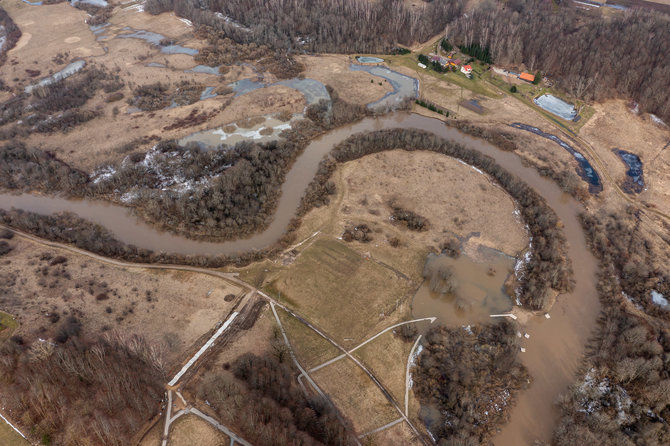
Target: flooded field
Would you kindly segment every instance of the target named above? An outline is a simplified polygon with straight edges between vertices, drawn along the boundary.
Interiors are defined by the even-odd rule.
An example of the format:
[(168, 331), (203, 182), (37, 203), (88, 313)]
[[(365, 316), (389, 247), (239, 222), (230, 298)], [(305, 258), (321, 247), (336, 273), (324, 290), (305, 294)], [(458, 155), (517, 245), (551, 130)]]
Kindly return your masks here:
[(459, 326), (490, 322), (490, 314), (498, 314), (511, 311), (513, 302), (504, 290), (504, 282), (514, 270), (514, 259), (502, 254), (488, 256), (487, 262), (481, 263), (475, 262), (464, 255), (454, 258), (430, 253), (427, 259), (423, 274), (425, 280), (414, 298), (411, 311), (416, 318), (436, 316), (441, 323), (451, 326)]
[(360, 63), (368, 64), (371, 63), (380, 63), (384, 62), (384, 59), (376, 57), (360, 56), (355, 59)]

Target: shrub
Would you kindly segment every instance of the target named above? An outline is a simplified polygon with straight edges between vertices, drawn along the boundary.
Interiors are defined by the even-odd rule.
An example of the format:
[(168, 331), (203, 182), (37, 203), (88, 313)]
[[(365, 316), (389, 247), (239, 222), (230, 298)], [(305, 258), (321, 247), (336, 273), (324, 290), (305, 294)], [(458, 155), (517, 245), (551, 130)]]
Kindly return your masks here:
[(517, 91), (518, 91), (516, 86), (514, 84), (512, 87), (511, 85), (510, 92), (513, 93), (517, 93)]

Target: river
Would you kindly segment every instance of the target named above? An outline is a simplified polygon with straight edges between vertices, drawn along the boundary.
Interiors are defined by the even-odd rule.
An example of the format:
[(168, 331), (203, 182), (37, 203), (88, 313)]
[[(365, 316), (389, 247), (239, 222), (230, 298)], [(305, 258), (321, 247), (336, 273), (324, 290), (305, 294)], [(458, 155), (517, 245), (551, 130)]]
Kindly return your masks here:
[(511, 414), (511, 420), (494, 439), (494, 443), (501, 446), (531, 444), (534, 439), (548, 441), (559, 417), (553, 403), (574, 379), (587, 340), (595, 325), (600, 309), (595, 286), (596, 282), (597, 261), (586, 247), (586, 242), (577, 216), (582, 207), (551, 181), (543, 177), (532, 167), (525, 167), (513, 152), (504, 152), (481, 140), (470, 137), (436, 119), (408, 113), (395, 113), (376, 118), (367, 118), (359, 122), (333, 130), (312, 141), (287, 175), (274, 219), (266, 230), (247, 239), (221, 243), (199, 242), (156, 230), (130, 215), (127, 208), (88, 201), (74, 201), (44, 196), (0, 194), (0, 208), (16, 207), (39, 213), (70, 211), (106, 227), (121, 241), (156, 251), (168, 251), (189, 254), (226, 254), (265, 247), (279, 238), (294, 215), (305, 189), (316, 173), (319, 162), (337, 143), (358, 132), (391, 128), (414, 128), (429, 131), (443, 138), (461, 143), (488, 155), (509, 172), (524, 180), (539, 193), (562, 220), (569, 245), (568, 253), (575, 272), (576, 287), (572, 293), (561, 295), (550, 312), (551, 318), (535, 317), (528, 321), (526, 329), (531, 338), (523, 342), (527, 352), (519, 354), (534, 380), (530, 388), (520, 394)]

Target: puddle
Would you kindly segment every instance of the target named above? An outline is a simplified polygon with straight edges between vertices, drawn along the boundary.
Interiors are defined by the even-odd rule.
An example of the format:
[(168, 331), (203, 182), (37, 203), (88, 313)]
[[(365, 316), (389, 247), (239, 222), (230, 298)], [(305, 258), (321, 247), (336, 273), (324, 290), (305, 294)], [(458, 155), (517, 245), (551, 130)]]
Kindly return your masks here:
[(212, 67), (204, 65), (198, 65), (190, 69), (183, 71), (186, 73), (200, 73), (216, 75), (218, 76), (220, 74), (219, 69), (219, 67)]
[(570, 121), (574, 120), (577, 116), (577, 112), (573, 105), (566, 102), (550, 94), (545, 94), (532, 100), (534, 103), (543, 109), (563, 119)]
[(153, 62), (151, 62), (146, 65), (147, 67), (164, 68), (167, 66), (161, 63)]
[(50, 76), (43, 79), (36, 84), (25, 87), (24, 91), (27, 93), (31, 93), (34, 88), (41, 86), (46, 86), (67, 78), (72, 75), (81, 70), (86, 64), (86, 62), (82, 60), (78, 60), (69, 64), (64, 68), (58, 72), (53, 74)]
[(639, 193), (643, 191), (645, 185), (643, 175), (643, 164), (638, 155), (619, 149), (613, 149), (613, 152), (618, 155), (621, 160), (628, 168), (626, 172), (627, 177), (623, 188), (626, 193)]
[(479, 114), (483, 114), (485, 111), (484, 107), (480, 104), (478, 99), (472, 99), (470, 100), (461, 102), (461, 105), (467, 109)]
[(361, 56), (356, 58), (357, 61), (361, 63), (380, 63), (384, 62), (384, 59), (376, 57), (373, 57)]
[(602, 184), (598, 174), (589, 162), (583, 155), (557, 136), (543, 132), (539, 128), (520, 123), (512, 123), (511, 127), (527, 131), (551, 140), (555, 142), (570, 153), (577, 160), (578, 164), (577, 172), (580, 177), (588, 183), (590, 192), (596, 194), (602, 191)]
[(75, 4), (79, 3), (83, 3), (103, 8), (108, 6), (108, 2), (105, 0), (69, 0), (69, 3), (74, 6)]
[(418, 80), (413, 78), (396, 72), (382, 66), (375, 66), (357, 65), (353, 64), (349, 67), (351, 71), (365, 71), (375, 76), (384, 78), (390, 83), (393, 88), (393, 92), (388, 92), (385, 96), (378, 100), (368, 104), (368, 108), (383, 107), (392, 107), (399, 104), (404, 98), (417, 98), (419, 90)]
[(215, 93), (213, 93), (215, 87), (206, 87), (202, 93), (201, 94), (200, 99), (201, 101), (212, 98), (216, 97), (218, 95)]
[(414, 298), (412, 309), (414, 317), (425, 317), (436, 316), (444, 325), (459, 326), (491, 321), (490, 315), (505, 313), (512, 309), (513, 302), (504, 291), (504, 282), (514, 268), (514, 259), (501, 254), (490, 256), (486, 263), (478, 263), (463, 254), (456, 259), (443, 255), (432, 254), (428, 255), (424, 269), (425, 280)]

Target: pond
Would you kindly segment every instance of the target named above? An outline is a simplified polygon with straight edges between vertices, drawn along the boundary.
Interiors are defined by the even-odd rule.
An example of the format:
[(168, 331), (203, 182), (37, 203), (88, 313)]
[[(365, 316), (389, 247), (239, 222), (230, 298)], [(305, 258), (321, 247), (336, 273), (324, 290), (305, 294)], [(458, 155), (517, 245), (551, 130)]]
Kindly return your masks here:
[(551, 140), (555, 142), (570, 153), (576, 160), (578, 164), (577, 172), (580, 177), (588, 183), (590, 192), (596, 194), (602, 191), (602, 184), (597, 172), (586, 158), (569, 144), (558, 137), (552, 134), (547, 133), (536, 127), (520, 123), (512, 123), (511, 127), (527, 131)]
[(200, 52), (197, 49), (189, 48), (174, 44), (166, 45), (161, 44), (166, 38), (166, 37), (158, 33), (142, 30), (134, 30), (133, 32), (117, 35), (118, 38), (131, 38), (143, 40), (155, 46), (159, 46), (162, 53), (169, 54), (184, 54), (194, 56)]
[(550, 94), (545, 94), (532, 100), (534, 103), (545, 110), (563, 119), (570, 121), (574, 120), (577, 116), (577, 112), (573, 105), (566, 102)]
[(376, 57), (360, 56), (356, 58), (357, 61), (361, 63), (380, 63), (384, 62), (384, 59)]
[(619, 149), (613, 149), (613, 152), (618, 155), (621, 160), (628, 168), (626, 172), (627, 177), (623, 188), (626, 193), (639, 193), (643, 191), (645, 186), (643, 174), (643, 164), (638, 155)]

